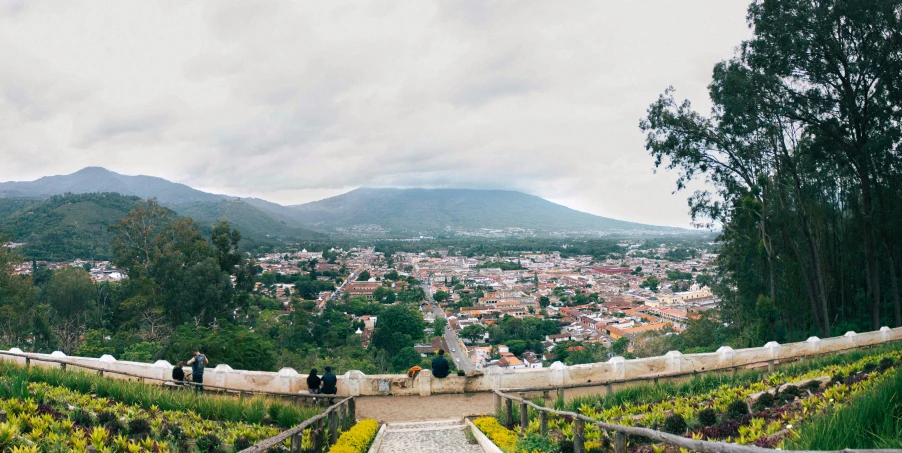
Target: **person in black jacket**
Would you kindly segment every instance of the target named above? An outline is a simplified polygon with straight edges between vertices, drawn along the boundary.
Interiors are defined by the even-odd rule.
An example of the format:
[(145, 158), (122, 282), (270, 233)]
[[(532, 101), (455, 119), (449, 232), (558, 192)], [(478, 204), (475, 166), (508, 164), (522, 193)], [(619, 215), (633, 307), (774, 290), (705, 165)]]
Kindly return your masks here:
[[(333, 395), (337, 394), (337, 378), (332, 372), (331, 367), (325, 367), (325, 372), (322, 378), (322, 382), (321, 393), (324, 394)], [(330, 398), (329, 403), (330, 405), (334, 404), (334, 398)]]
[(446, 352), (442, 349), (439, 349), (438, 354), (432, 361), (432, 372), (434, 377), (439, 378), (444, 378), (448, 376), (450, 368), (449, 364), (447, 360), (444, 356)]
[(317, 394), (321, 393), (320, 387), (322, 382), (320, 378), (317, 374), (317, 369), (313, 368), (307, 378), (307, 384), (309, 393), (313, 394)]
[(178, 364), (173, 368), (172, 373), (172, 379), (179, 385), (183, 385), (185, 380), (185, 375), (183, 367), (185, 366), (184, 362), (178, 362)]

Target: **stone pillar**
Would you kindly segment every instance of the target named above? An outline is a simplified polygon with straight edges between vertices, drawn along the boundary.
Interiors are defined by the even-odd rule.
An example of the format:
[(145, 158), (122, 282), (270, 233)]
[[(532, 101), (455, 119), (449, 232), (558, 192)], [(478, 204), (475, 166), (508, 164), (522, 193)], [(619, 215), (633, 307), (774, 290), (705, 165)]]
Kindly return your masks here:
[(668, 364), (667, 371), (673, 373), (677, 373), (682, 371), (682, 358), (683, 354), (678, 351), (670, 351), (665, 354)]
[(619, 357), (614, 357), (609, 360), (611, 367), (612, 375), (610, 380), (621, 380), (626, 378), (626, 358), (617, 356)]
[(345, 373), (345, 378), (347, 385), (348, 396), (360, 396), (362, 383), (365, 381), (365, 375), (363, 372), (356, 370), (351, 370)]
[(556, 361), (550, 365), (549, 386), (560, 386), (565, 384), (565, 380), (567, 368), (562, 362)]
[(886, 342), (890, 341), (891, 339), (891, 330), (888, 326), (884, 326), (879, 329), (879, 331), (881, 335), (881, 341)]
[(734, 348), (727, 346), (722, 346), (715, 351), (718, 355), (719, 362), (719, 366), (724, 368), (733, 366), (733, 362), (735, 354)]
[(419, 392), (420, 396), (431, 396), (432, 371), (423, 369), (425, 370), (420, 371), (416, 379)]
[(205, 373), (204, 378), (205, 384), (223, 387), (228, 387), (228, 376), (235, 371), (227, 364), (219, 364), (212, 370), (212, 373), (208, 372)]
[[(58, 359), (62, 359), (67, 357), (68, 356), (64, 353), (60, 351), (55, 351), (50, 354), (50, 357)], [(66, 365), (65, 363), (61, 363), (60, 365), (59, 363), (59, 368), (66, 370)]]
[(277, 382), (274, 390), (283, 393), (297, 393), (301, 390), (300, 385), (293, 386), (294, 383), (302, 381), (299, 374), (294, 368), (285, 367), (278, 370)]
[(855, 338), (859, 335), (855, 332), (853, 331), (849, 331), (844, 334), (844, 338), (846, 339), (846, 347), (849, 348), (856, 346), (857, 346), (857, 338)]
[(770, 350), (770, 355), (769, 353), (771, 359), (775, 359), (779, 358), (779, 354), (781, 346), (778, 342), (774, 341), (770, 341), (764, 345), (764, 348)]
[(820, 352), (821, 340), (818, 336), (811, 336), (806, 340), (807, 348), (809, 354), (816, 354)]
[(167, 380), (171, 380), (172, 378), (171, 372), (174, 366), (167, 361), (163, 360), (157, 360), (153, 365), (154, 368), (152, 372), (154, 378), (162, 379)]

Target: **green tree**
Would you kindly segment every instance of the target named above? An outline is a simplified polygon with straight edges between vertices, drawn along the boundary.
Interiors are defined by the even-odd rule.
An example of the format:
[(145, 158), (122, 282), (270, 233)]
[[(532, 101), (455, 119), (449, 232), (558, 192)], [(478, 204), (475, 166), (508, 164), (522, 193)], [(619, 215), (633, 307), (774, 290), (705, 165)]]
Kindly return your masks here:
[(541, 295), (539, 299), (539, 303), (542, 308), (547, 308), (550, 304), (550, 300), (548, 296), (544, 295)]
[(612, 343), (611, 348), (612, 353), (616, 356), (624, 356), (627, 352), (630, 343), (629, 339), (625, 337), (621, 337)]
[(463, 328), (459, 333), (460, 337), (468, 340), (472, 343), (476, 344), (482, 342), (486, 331), (485, 327), (479, 324), (470, 324)]
[(424, 337), (424, 322), (421, 314), (402, 305), (395, 305), (385, 309), (379, 317), (370, 343), (371, 347), (384, 350), (392, 357), (405, 347), (412, 346), (417, 341)]
[(374, 290), (373, 295), (374, 300), (383, 304), (391, 304), (395, 302), (396, 298), (395, 292), (389, 288), (384, 286), (380, 286)]
[(448, 293), (442, 290), (438, 291), (433, 295), (433, 299), (438, 302), (442, 302), (447, 300), (452, 296)]
[(367, 270), (363, 270), (358, 276), (356, 280), (359, 281), (367, 281), (371, 278), (371, 274)]
[(413, 366), (419, 364), (422, 359), (421, 355), (412, 347), (408, 346), (403, 348), (393, 357), (392, 362), (395, 372), (404, 372)]
[(434, 335), (442, 335), (448, 323), (446, 318), (436, 318), (433, 322)]
[(647, 288), (651, 291), (656, 292), (658, 289), (660, 282), (658, 278), (651, 274), (646, 280), (641, 283), (639, 287)]

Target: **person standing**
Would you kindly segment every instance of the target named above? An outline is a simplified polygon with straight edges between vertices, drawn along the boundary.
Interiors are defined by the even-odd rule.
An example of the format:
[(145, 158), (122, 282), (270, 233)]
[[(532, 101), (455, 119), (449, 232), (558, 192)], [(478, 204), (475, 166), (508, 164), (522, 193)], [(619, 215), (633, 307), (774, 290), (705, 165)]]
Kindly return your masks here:
[(193, 349), (194, 356), (187, 363), (192, 366), (192, 380), (195, 384), (195, 393), (202, 393), (204, 389), (202, 385), (205, 366), (209, 361), (205, 355), (199, 352), (198, 347)]
[(450, 371), (450, 366), (447, 360), (444, 356), (446, 352), (442, 349), (439, 349), (438, 354), (432, 361), (432, 372), (434, 377), (439, 378), (444, 378), (448, 376)]
[[(337, 378), (332, 372), (331, 367), (326, 366), (324, 375), (322, 377), (322, 384), (321, 393), (324, 394), (333, 395), (337, 394)], [(330, 398), (329, 403), (330, 405), (334, 404), (334, 398)]]

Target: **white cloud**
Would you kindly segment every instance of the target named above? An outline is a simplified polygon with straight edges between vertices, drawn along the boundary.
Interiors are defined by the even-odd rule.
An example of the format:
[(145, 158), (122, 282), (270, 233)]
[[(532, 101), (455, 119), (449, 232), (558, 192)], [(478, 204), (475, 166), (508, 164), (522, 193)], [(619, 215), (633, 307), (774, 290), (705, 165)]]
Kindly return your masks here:
[(675, 176), (665, 173), (655, 175), (637, 124), (647, 107), (668, 84), (703, 106), (712, 64), (731, 55), (735, 46), (750, 34), (745, 25), (746, 0), (649, 1), (505, 2), (230, 2), (213, 0), (204, 2), (6, 2), (0, 10), (0, 106), (0, 180), (24, 180), (99, 165), (127, 174), (151, 174), (220, 193), (267, 198), (282, 203), (301, 203), (362, 186), (503, 188), (526, 191), (599, 215), (657, 224), (687, 226), (686, 193), (672, 194)]

